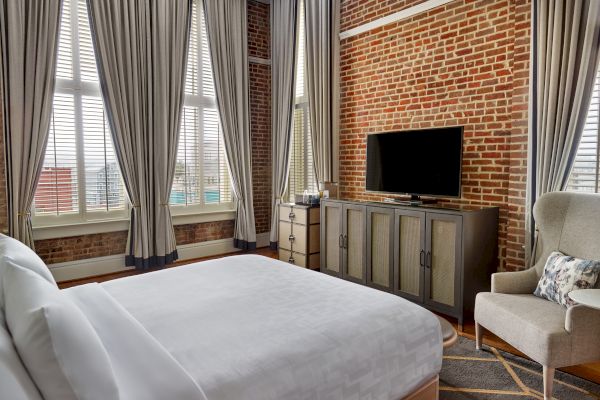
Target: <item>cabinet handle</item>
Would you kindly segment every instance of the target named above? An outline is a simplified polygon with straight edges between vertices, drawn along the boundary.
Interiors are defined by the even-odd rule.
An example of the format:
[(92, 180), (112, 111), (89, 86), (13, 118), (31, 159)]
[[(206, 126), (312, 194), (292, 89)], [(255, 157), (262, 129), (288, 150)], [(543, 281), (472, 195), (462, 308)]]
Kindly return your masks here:
[(288, 216), (290, 220), (293, 220), (295, 218), (295, 214), (294, 212), (290, 212)]
[(343, 236), (341, 233), (339, 236), (339, 247), (342, 248), (344, 247), (344, 241)]
[(292, 234), (290, 234), (288, 238), (288, 239), (290, 242), (294, 242), (295, 238), (296, 237)]
[(344, 235), (344, 248), (347, 249), (348, 249), (348, 239), (347, 235)]
[(432, 257), (431, 256), (431, 252), (429, 252), (431, 251), (427, 252), (426, 263), (426, 268), (431, 268)]
[(425, 254), (424, 250), (421, 250), (420, 252), (420, 256), (419, 258), (420, 262), (420, 266), (423, 267), (425, 266)]

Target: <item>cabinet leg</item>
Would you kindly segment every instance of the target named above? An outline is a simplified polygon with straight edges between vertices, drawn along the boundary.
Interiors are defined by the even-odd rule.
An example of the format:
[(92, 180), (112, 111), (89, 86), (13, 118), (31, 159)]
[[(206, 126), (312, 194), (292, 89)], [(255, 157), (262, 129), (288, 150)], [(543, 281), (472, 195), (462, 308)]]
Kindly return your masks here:
[(460, 317), (458, 319), (458, 331), (460, 332), (464, 332), (464, 328), (463, 319), (464, 318)]

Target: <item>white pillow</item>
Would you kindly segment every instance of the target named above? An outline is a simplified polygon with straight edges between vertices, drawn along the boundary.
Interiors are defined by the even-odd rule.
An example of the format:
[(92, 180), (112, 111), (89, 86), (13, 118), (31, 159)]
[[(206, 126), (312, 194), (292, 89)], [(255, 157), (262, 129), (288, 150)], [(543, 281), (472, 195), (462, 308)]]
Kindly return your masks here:
[(0, 316), (0, 399), (23, 400), (43, 400), (22, 363), (15, 349), (10, 335), (5, 326), (2, 313)]
[(94, 329), (81, 310), (55, 287), (36, 273), (7, 261), (5, 267), (3, 282), (6, 321), (19, 355), (45, 400), (110, 400), (119, 398), (118, 390), (108, 355)]
[(35, 272), (56, 287), (56, 283), (47, 266), (33, 250), (21, 242), (13, 238), (0, 234), (0, 310), (3, 306), (2, 285), (2, 278), (5, 268), (7, 260), (11, 260), (17, 265)]

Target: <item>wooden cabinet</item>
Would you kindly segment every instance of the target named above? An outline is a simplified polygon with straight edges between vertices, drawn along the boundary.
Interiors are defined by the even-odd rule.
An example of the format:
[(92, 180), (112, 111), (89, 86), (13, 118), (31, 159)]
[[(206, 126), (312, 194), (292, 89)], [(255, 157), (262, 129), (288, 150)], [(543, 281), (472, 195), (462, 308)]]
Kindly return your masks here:
[(314, 269), (319, 269), (320, 263), (320, 213), (318, 208), (313, 208), (306, 206), (291, 204), (281, 204), (279, 214), (278, 244), (279, 250), (279, 259), (302, 267)]
[(401, 209), (395, 209), (394, 239), (394, 293), (413, 301), (422, 303), (424, 301), (425, 275), (424, 275), (426, 239), (426, 223), (425, 212)]
[(366, 282), (368, 286), (391, 292), (393, 289), (394, 235), (394, 210), (390, 208), (376, 207), (366, 207), (367, 213), (367, 238), (366, 243), (367, 253), (366, 272), (367, 270)]
[(342, 247), (342, 278), (364, 284), (366, 277), (365, 259), (366, 255), (366, 250), (365, 209), (362, 205), (344, 204), (342, 211), (342, 237), (341, 241)]
[(324, 200), (321, 206), (321, 271), (351, 281), (394, 293), (433, 310), (456, 317), (461, 324), (465, 313), (473, 311), (475, 294), (480, 291), (489, 290), (490, 275), (495, 271), (497, 263), (497, 235), (498, 207), (474, 207), (454, 208), (423, 206), (404, 206), (385, 203), (372, 203), (337, 200)]

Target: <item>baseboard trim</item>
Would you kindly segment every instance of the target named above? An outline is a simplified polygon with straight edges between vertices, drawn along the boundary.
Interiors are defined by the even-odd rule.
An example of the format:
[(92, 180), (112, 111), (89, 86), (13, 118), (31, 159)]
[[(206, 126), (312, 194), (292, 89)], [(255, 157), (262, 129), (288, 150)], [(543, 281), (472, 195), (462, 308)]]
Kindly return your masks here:
[[(125, 254), (113, 255), (79, 260), (60, 263), (50, 264), (48, 266), (56, 281), (60, 282), (102, 275), (127, 271), (134, 268), (125, 266)], [(234, 247), (232, 238), (221, 239), (176, 246), (180, 261), (225, 254), (234, 253), (240, 251)], [(256, 235), (257, 247), (267, 247), (269, 244), (269, 232)]]

